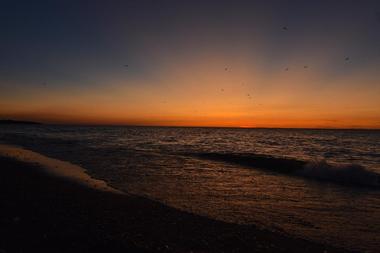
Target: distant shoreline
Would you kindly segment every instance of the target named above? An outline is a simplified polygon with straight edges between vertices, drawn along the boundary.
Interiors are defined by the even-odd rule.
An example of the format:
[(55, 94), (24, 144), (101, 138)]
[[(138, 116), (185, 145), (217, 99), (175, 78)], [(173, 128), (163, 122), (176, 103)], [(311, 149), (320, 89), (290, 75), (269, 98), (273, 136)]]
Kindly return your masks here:
[(0, 125), (13, 124), (17, 124), (34, 125), (42, 125), (42, 123), (33, 121), (27, 121), (11, 120), (0, 120)]

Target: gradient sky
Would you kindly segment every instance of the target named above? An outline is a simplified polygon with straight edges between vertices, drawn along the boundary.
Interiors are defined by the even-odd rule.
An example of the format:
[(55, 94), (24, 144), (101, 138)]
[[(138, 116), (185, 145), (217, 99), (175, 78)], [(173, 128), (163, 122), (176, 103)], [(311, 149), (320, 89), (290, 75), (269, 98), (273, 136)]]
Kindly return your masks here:
[(189, 1), (1, 1), (0, 12), (0, 117), (56, 123), (160, 125), (203, 126), (269, 127), (380, 128), (380, 1)]

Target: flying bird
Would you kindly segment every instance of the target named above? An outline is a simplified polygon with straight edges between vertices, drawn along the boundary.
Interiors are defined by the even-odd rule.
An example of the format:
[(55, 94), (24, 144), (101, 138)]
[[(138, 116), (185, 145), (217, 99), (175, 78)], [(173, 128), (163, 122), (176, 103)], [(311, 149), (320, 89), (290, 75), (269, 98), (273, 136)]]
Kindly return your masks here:
[(125, 65), (123, 66), (127, 68), (130, 66), (127, 64)]
[(307, 69), (309, 67), (306, 65), (305, 64), (304, 69)]
[(349, 61), (350, 59), (351, 58), (347, 57), (346, 56), (345, 61)]
[(224, 92), (224, 89), (221, 89), (221, 92)]
[(290, 68), (285, 68), (285, 71), (288, 71), (289, 69)]
[(282, 29), (286, 31), (288, 30), (288, 29), (285, 25)]
[(228, 68), (226, 66), (225, 71), (228, 71)]

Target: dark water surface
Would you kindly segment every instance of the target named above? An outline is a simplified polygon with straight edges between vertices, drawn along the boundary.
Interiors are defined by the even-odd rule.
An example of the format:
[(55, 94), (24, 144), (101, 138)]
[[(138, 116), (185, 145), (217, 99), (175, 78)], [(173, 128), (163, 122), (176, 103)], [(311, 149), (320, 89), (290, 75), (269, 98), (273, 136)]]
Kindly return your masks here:
[(247, 224), (256, 224), (271, 230), (281, 231), (294, 236), (365, 251), (376, 252), (380, 246), (380, 131), (346, 130), (243, 129), (209, 128), (112, 127), (88, 127), (43, 125), (27, 126), (0, 126), (0, 142), (18, 145), (49, 156), (81, 165), (94, 177), (104, 180), (115, 188), (151, 198), (175, 207), (224, 221)]

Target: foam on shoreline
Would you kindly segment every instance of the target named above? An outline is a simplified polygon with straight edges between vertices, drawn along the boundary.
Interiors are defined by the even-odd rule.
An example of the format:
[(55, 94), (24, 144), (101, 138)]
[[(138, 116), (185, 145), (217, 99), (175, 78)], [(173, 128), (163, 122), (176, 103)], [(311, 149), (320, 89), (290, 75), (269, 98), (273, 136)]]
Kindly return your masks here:
[(85, 169), (77, 165), (64, 161), (48, 157), (38, 153), (19, 147), (8, 145), (0, 144), (0, 155), (10, 157), (25, 162), (38, 164), (44, 172), (55, 176), (62, 177), (86, 186), (92, 188), (103, 191), (121, 194), (125, 194), (125, 193), (109, 186), (106, 182), (101, 180), (95, 179), (88, 175)]

